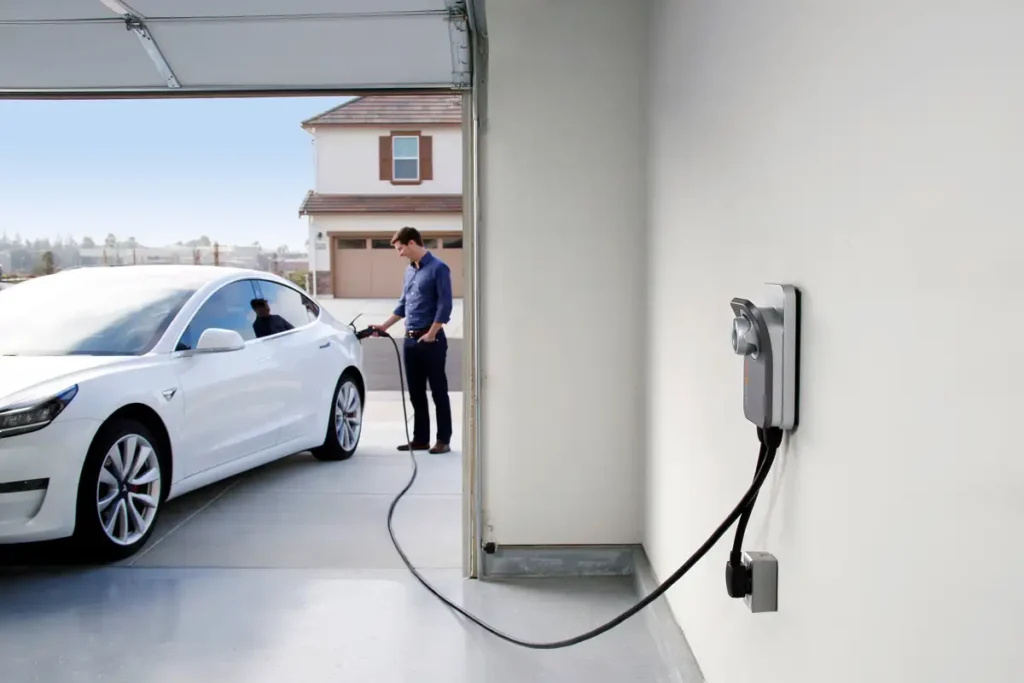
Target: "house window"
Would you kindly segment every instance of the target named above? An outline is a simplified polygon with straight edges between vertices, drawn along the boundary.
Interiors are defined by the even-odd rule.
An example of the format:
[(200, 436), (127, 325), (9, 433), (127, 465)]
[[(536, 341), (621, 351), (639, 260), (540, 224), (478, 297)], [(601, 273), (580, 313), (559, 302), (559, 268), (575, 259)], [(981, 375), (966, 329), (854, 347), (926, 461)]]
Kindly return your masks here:
[(392, 161), (393, 165), (392, 176), (394, 180), (405, 181), (416, 181), (420, 179), (420, 142), (418, 136), (394, 136), (392, 140)]

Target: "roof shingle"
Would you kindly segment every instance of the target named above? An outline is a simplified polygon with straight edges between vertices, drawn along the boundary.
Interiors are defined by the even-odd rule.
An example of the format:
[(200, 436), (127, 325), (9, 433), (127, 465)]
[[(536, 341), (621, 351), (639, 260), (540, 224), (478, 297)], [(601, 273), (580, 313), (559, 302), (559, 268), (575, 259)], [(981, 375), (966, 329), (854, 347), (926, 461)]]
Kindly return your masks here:
[(377, 194), (371, 195), (331, 194), (321, 194), (310, 191), (304, 199), (299, 209), (299, 216), (308, 215), (344, 213), (462, 213), (462, 194), (450, 195), (432, 195), (428, 194), (396, 195)]
[(352, 100), (304, 121), (301, 125), (305, 128), (328, 125), (361, 125), (460, 124), (462, 119), (461, 96), (456, 94), (440, 93), (408, 95), (375, 95), (362, 97)]

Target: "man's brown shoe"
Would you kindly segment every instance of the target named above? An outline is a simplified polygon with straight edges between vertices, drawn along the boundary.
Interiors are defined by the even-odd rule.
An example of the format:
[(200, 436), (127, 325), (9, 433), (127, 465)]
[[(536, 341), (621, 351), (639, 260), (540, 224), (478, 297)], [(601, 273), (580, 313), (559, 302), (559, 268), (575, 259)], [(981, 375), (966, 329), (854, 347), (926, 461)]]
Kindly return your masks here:
[(449, 444), (437, 442), (434, 446), (429, 449), (429, 452), (433, 454), (438, 454), (450, 452), (450, 448)]
[[(413, 442), (412, 444), (412, 450), (417, 451), (422, 451), (430, 449), (430, 444)], [(410, 449), (409, 444), (402, 444), (397, 447), (397, 450), (402, 451), (409, 451)]]

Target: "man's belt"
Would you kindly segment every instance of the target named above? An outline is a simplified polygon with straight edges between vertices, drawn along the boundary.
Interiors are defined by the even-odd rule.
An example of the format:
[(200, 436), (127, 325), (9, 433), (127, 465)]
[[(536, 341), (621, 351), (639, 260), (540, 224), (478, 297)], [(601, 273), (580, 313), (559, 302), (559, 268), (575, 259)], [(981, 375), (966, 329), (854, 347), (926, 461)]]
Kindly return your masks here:
[[(407, 329), (405, 332), (405, 338), (417, 339), (429, 332), (429, 328), (424, 329)], [(439, 331), (439, 336), (444, 331)]]

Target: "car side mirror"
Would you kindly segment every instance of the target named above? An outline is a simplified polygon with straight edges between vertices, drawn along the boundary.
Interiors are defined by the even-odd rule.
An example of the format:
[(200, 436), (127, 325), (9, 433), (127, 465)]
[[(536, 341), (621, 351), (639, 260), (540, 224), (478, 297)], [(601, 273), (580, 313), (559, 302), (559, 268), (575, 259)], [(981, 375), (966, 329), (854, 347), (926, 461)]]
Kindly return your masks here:
[(245, 341), (237, 331), (218, 328), (208, 328), (201, 335), (196, 345), (195, 352), (200, 353), (213, 353), (235, 351), (243, 349), (245, 345)]

